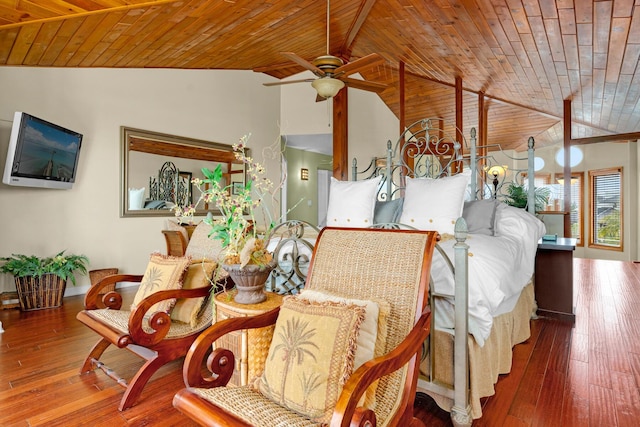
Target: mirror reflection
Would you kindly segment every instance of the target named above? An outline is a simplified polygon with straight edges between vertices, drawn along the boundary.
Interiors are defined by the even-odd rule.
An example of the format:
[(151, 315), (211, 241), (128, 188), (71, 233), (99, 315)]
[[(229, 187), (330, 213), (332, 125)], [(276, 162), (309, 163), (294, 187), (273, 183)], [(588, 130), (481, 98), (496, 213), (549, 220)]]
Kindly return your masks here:
[[(231, 145), (205, 141), (153, 132), (144, 130), (122, 127), (121, 132), (122, 153), (121, 166), (121, 217), (158, 216), (174, 216), (172, 208), (177, 205), (185, 206), (196, 202), (200, 194), (191, 183), (192, 178), (204, 178), (200, 170), (205, 167), (212, 170), (221, 163), (227, 184), (244, 185), (244, 171), (242, 163), (236, 160)], [(215, 206), (199, 205), (195, 215), (204, 215), (210, 211), (216, 214)]]

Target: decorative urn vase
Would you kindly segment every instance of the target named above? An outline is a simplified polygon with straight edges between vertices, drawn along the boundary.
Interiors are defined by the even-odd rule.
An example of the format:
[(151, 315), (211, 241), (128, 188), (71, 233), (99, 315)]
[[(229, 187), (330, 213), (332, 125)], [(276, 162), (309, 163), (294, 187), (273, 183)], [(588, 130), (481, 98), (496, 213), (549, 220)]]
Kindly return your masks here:
[(266, 300), (266, 295), (264, 291), (264, 285), (269, 275), (276, 265), (276, 261), (272, 260), (269, 264), (263, 265), (248, 264), (243, 267), (239, 264), (223, 264), (222, 267), (229, 275), (234, 282), (237, 292), (234, 298), (235, 302), (241, 304), (256, 304)]

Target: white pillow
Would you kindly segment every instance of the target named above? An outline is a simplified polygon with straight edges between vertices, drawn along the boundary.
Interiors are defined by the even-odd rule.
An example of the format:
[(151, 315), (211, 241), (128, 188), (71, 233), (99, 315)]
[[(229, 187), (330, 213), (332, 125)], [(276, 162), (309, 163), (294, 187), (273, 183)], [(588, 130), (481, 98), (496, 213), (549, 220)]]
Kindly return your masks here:
[(448, 177), (435, 179), (425, 178), (406, 178), (405, 198), (400, 223), (406, 224), (422, 230), (436, 230), (442, 234), (454, 234), (454, 226), (456, 221), (462, 214), (465, 192), (470, 178), (468, 174), (458, 174)]
[(139, 189), (131, 188), (128, 189), (129, 193), (129, 210), (139, 210), (144, 208), (145, 194), (145, 187)]
[(373, 222), (374, 211), (378, 186), (382, 177), (378, 177), (371, 179), (359, 181), (340, 181), (331, 177), (329, 201), (327, 215), (327, 226), (340, 227), (366, 228), (371, 226)]

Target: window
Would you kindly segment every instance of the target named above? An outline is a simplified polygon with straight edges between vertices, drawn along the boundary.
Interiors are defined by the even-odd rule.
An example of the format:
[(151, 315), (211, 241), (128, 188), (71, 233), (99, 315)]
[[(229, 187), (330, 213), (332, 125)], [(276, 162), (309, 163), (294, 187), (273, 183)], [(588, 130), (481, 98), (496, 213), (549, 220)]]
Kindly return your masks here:
[[(576, 238), (579, 246), (583, 245), (582, 235), (583, 231), (583, 202), (584, 186), (583, 184), (584, 172), (571, 172), (571, 204), (570, 213), (571, 237)], [(557, 200), (558, 210), (564, 210), (564, 187), (563, 174), (559, 173), (554, 175), (557, 183), (554, 187), (553, 196)]]
[[(551, 174), (547, 173), (535, 173), (534, 176), (535, 200), (536, 212), (550, 211), (554, 210), (553, 204), (551, 182)], [(527, 173), (521, 173), (523, 186), (528, 191), (528, 177)]]
[(622, 206), (622, 167), (617, 168), (607, 169), (589, 171), (590, 221), (590, 231), (589, 246), (605, 249), (622, 250), (623, 246), (622, 233), (623, 229)]

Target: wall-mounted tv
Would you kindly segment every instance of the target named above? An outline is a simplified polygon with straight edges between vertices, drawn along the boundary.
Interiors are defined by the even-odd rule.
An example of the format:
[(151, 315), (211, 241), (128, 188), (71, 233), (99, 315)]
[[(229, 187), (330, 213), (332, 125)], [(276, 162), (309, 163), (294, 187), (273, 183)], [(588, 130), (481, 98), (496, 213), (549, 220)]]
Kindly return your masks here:
[(75, 181), (79, 157), (83, 135), (79, 133), (23, 112), (15, 112), (2, 182), (9, 185), (48, 188), (69, 189)]

